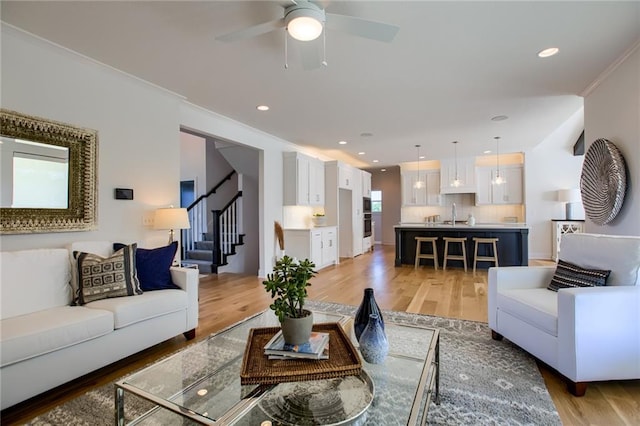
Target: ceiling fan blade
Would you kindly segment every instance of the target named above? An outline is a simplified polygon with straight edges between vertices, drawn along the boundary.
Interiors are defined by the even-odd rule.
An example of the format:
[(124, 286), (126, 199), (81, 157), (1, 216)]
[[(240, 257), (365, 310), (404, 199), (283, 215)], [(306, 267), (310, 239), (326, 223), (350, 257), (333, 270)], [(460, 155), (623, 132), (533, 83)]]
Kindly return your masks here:
[(260, 24), (220, 36), (216, 37), (216, 40), (223, 42), (233, 42), (247, 39), (281, 28), (285, 27), (284, 17), (276, 20), (271, 21)]
[(327, 13), (325, 27), (354, 35), (383, 42), (391, 42), (399, 30), (398, 26), (368, 20), (351, 16)]

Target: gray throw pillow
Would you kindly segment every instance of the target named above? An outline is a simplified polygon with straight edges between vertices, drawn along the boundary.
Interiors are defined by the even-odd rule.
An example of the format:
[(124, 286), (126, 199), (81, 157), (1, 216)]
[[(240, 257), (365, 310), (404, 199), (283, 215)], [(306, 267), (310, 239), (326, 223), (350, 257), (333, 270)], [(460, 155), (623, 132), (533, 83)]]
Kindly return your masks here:
[(547, 288), (553, 291), (557, 291), (562, 288), (591, 287), (606, 285), (606, 281), (611, 271), (609, 270), (586, 269), (571, 263), (562, 260), (558, 260), (557, 268), (551, 281)]

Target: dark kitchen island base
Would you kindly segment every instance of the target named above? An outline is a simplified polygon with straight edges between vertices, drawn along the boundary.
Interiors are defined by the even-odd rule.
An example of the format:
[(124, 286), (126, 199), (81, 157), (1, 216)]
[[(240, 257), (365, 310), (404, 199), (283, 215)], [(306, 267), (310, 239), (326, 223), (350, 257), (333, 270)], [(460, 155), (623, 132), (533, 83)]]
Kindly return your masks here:
[[(442, 268), (444, 257), (444, 242), (443, 237), (467, 237), (466, 245), (467, 263), (469, 269), (473, 269), (474, 252), (475, 244), (472, 237), (491, 238), (498, 238), (498, 254), (499, 266), (528, 266), (528, 228), (511, 226), (499, 227), (492, 227), (480, 226), (476, 227), (466, 226), (435, 226), (431, 225), (421, 226), (400, 225), (395, 227), (396, 241), (395, 267), (403, 264), (414, 265), (415, 260), (416, 244), (415, 237), (438, 237), (437, 244), (439, 264)], [(489, 256), (489, 246), (480, 244), (478, 256)], [(462, 261), (455, 261), (449, 260), (447, 267), (462, 267)], [(494, 264), (490, 262), (478, 262), (477, 268), (486, 269)], [(450, 246), (450, 253), (462, 254), (459, 245)], [(420, 265), (433, 265), (431, 260), (422, 260)], [(424, 244), (423, 250), (427, 249)]]

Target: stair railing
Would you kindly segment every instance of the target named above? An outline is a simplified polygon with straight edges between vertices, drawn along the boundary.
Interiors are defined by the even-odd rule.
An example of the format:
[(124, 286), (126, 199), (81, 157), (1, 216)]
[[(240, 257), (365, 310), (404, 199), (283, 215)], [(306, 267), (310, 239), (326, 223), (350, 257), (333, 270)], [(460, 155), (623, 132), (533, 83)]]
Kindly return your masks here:
[(235, 254), (235, 246), (241, 244), (241, 240), (243, 233), (241, 229), (242, 207), (242, 191), (239, 191), (222, 210), (213, 210), (213, 224), (212, 228), (213, 242), (213, 257), (212, 272), (217, 274), (217, 268), (226, 264), (226, 256)]
[[(184, 259), (188, 251), (195, 249), (196, 242), (202, 241), (203, 237), (208, 231), (209, 227), (207, 205), (206, 201), (211, 195), (215, 194), (218, 189), (237, 172), (234, 170), (224, 177), (210, 190), (205, 194), (200, 196), (186, 208), (188, 213), (191, 228), (182, 231), (181, 235), (182, 239), (182, 250), (183, 248), (182, 258)], [(241, 180), (240, 174), (238, 179)]]

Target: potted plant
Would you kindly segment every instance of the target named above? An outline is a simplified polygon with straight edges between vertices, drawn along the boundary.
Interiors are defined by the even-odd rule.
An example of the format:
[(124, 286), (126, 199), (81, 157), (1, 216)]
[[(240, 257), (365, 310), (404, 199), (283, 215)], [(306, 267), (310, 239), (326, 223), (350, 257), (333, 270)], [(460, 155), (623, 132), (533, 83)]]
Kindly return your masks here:
[(324, 213), (318, 212), (320, 213), (314, 213), (312, 217), (312, 222), (313, 220), (314, 225), (318, 226), (322, 226), (326, 225), (326, 218)]
[(308, 341), (313, 324), (313, 318), (312, 313), (304, 308), (304, 303), (307, 296), (307, 291), (306, 287), (310, 286), (309, 279), (315, 276), (315, 264), (308, 259), (298, 262), (286, 255), (277, 261), (272, 273), (267, 275), (267, 280), (263, 281), (266, 291), (271, 293), (271, 296), (274, 300), (270, 307), (275, 313), (281, 324), (284, 339), (286, 343), (296, 345), (302, 344)]

